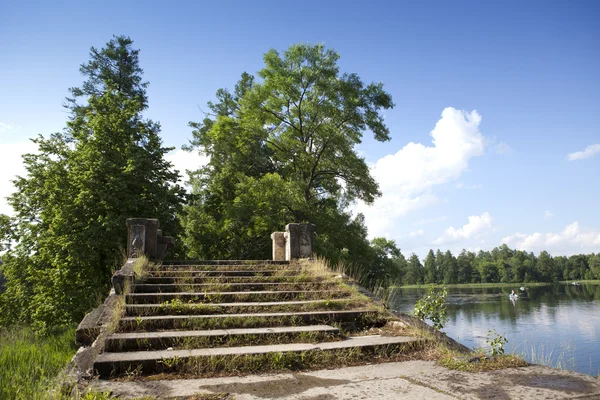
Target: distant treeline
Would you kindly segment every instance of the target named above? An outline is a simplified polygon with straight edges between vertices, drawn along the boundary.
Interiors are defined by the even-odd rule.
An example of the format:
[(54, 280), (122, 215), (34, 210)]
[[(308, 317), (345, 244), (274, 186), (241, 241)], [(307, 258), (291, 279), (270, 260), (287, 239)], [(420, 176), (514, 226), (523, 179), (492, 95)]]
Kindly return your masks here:
[(537, 282), (555, 282), (563, 280), (577, 280), (600, 279), (600, 254), (561, 256), (552, 257), (547, 251), (542, 251), (537, 257), (534, 253), (510, 249), (506, 244), (489, 251), (480, 251), (476, 253), (464, 250), (456, 257), (449, 251), (443, 252), (430, 250), (422, 263), (417, 255), (413, 254), (407, 259), (401, 255), (394, 255), (390, 260), (395, 267), (393, 280), (398, 284), (410, 285), (435, 283), (439, 284), (484, 283)]

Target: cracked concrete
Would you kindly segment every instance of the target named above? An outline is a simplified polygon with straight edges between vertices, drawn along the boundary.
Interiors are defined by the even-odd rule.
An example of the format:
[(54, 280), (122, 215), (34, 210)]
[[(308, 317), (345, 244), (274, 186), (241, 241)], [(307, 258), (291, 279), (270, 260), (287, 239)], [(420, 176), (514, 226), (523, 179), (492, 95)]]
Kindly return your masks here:
[(388, 400), (403, 398), (418, 399), (460, 399), (471, 400), (492, 399), (496, 400), (515, 399), (600, 399), (600, 380), (586, 375), (539, 366), (478, 373), (452, 371), (427, 361), (399, 362), (298, 373), (255, 375), (236, 377), (178, 380), (166, 380), (118, 382), (112, 381), (95, 381), (92, 385), (95, 389), (103, 391), (110, 390), (113, 395), (129, 398), (151, 395), (162, 397), (189, 396), (202, 393), (230, 393), (238, 400), (285, 399), (295, 400), (364, 399)]

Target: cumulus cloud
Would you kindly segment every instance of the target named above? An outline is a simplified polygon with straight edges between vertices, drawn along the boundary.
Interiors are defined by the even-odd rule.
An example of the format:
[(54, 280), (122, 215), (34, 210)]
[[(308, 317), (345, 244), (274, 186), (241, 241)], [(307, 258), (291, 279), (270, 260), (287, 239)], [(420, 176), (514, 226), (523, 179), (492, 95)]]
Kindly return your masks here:
[(552, 219), (550, 218), (554, 217), (554, 215), (551, 211), (547, 210), (546, 210), (544, 214), (544, 219), (547, 220)]
[(443, 244), (454, 243), (474, 237), (492, 227), (492, 218), (487, 211), (480, 216), (468, 216), (468, 223), (457, 229), (452, 226), (447, 229), (441, 236), (434, 240), (434, 244), (438, 245)]
[(199, 155), (197, 151), (191, 152), (186, 151), (179, 149), (171, 152), (166, 155), (166, 160), (172, 163), (175, 170), (178, 170), (181, 176), (180, 182), (185, 183), (188, 178), (186, 171), (189, 170), (193, 171), (198, 169), (204, 166), (208, 163), (209, 159), (207, 156), (203, 156)]
[(431, 145), (410, 142), (394, 154), (388, 155), (378, 160), (371, 168), (371, 173), (380, 185), (382, 195), (371, 207), (359, 202), (355, 208), (355, 212), (362, 212), (365, 216), (367, 225), (372, 236), (380, 236), (389, 234), (395, 223), (395, 219), (416, 210), (441, 201), (431, 193), (433, 187), (458, 179), (467, 168), (470, 160), (484, 154), (485, 140), (479, 129), (482, 117), (475, 110), (468, 112), (449, 107), (444, 109), (439, 120), (430, 134), (432, 141)]
[(600, 251), (600, 232), (581, 228), (579, 222), (576, 221), (569, 225), (560, 233), (535, 233), (531, 234), (517, 233), (501, 240), (511, 247), (526, 251), (539, 251), (546, 250), (554, 255), (571, 254), (582, 252), (588, 253)]
[(594, 144), (587, 146), (583, 151), (579, 151), (571, 153), (567, 155), (567, 159), (570, 161), (582, 160), (588, 158), (595, 156), (596, 154), (600, 153), (600, 144)]
[(22, 162), (22, 154), (37, 152), (37, 145), (28, 140), (22, 142), (8, 143), (0, 143), (0, 160), (2, 160), (2, 168), (0, 168), (0, 213), (12, 215), (13, 211), (6, 201), (6, 197), (13, 193), (15, 189), (11, 181), (17, 176), (24, 176), (26, 171)]

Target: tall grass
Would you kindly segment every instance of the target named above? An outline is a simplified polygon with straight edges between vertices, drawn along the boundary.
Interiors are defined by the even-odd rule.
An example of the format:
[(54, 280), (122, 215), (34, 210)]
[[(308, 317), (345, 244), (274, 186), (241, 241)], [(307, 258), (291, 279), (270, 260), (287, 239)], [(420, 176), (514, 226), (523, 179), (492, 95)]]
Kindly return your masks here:
[(15, 327), (7, 329), (0, 329), (0, 399), (7, 400), (35, 400), (48, 398), (48, 391), (55, 383), (56, 377), (61, 370), (70, 360), (77, 349), (74, 339), (75, 326), (56, 331), (44, 336), (36, 336), (29, 327)]
[(515, 347), (512, 354), (518, 355), (524, 358), (528, 361), (534, 364), (538, 364), (564, 370), (575, 370), (575, 347), (574, 343), (569, 343), (551, 344), (539, 342), (534, 342), (524, 341), (524, 342)]

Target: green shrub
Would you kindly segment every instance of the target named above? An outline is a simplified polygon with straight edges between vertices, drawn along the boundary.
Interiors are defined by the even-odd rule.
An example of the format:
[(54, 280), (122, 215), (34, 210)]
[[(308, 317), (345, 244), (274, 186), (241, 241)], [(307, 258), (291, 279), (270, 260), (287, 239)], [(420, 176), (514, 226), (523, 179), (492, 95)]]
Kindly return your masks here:
[(435, 290), (432, 285), (428, 290), (426, 296), (418, 300), (415, 304), (413, 314), (418, 318), (425, 322), (428, 318), (433, 324), (433, 328), (440, 331), (448, 320), (446, 308), (446, 299), (447, 291), (445, 287), (439, 292)]

